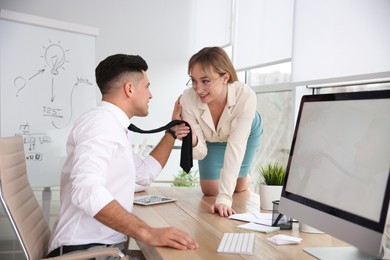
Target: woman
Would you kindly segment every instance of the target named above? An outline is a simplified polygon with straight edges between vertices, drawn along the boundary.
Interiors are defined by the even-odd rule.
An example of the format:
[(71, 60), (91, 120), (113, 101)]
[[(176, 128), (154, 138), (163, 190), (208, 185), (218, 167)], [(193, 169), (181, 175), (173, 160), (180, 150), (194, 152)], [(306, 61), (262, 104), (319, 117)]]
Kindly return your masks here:
[(190, 88), (184, 91), (180, 99), (183, 119), (189, 122), (193, 129), (193, 157), (199, 161), (200, 186), (205, 195), (217, 196), (215, 202), (211, 208), (211, 212), (227, 217), (236, 212), (232, 208), (232, 193), (248, 190), (250, 185), (250, 177), (248, 173), (250, 166), (260, 142), (262, 127), (260, 115), (256, 111), (256, 94), (251, 88), (238, 81), (237, 74), (231, 61), (225, 51), (219, 47), (206, 47), (191, 57), (188, 67), (188, 72), (190, 79), (187, 84)]

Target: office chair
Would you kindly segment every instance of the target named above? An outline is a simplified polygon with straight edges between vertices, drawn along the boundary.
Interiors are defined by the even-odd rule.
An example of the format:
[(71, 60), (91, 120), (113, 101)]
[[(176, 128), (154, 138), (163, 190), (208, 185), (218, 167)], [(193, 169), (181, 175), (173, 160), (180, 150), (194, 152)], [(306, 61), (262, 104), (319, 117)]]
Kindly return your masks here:
[[(23, 141), (22, 135), (13, 137), (6, 137), (0, 138), (0, 197), (13, 228), (22, 246), (23, 251), (27, 259), (35, 260), (42, 259), (47, 255), (48, 245), (50, 239), (51, 233), (50, 229), (36, 198), (28, 181)], [(51, 258), (48, 259), (68, 260), (77, 259), (88, 259), (100, 256), (113, 256), (119, 259), (129, 259), (118, 248), (99, 248)]]

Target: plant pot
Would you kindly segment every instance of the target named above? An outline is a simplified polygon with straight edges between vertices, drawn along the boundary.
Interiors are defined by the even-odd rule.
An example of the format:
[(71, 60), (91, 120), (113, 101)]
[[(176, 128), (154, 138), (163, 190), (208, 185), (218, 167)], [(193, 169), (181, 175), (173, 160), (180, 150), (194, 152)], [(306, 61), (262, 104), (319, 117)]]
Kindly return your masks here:
[(276, 200), (280, 200), (282, 190), (282, 186), (278, 186), (268, 185), (261, 183), (259, 187), (260, 201), (260, 205), (261, 209), (268, 210), (273, 210), (273, 204), (272, 202)]

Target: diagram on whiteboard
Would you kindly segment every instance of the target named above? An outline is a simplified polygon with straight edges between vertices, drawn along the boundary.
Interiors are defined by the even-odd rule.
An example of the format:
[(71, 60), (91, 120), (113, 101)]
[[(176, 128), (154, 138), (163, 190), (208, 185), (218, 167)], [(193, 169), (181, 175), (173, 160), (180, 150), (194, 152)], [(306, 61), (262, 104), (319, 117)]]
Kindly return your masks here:
[(45, 49), (44, 59), (51, 70), (51, 74), (56, 75), (58, 75), (59, 71), (59, 69), (63, 69), (64, 71), (64, 65), (67, 60), (66, 59), (66, 52), (70, 51), (66, 50), (60, 45), (60, 41), (56, 44), (52, 44), (50, 40), (50, 45), (46, 47), (44, 47)]
[[(17, 98), (24, 89), (29, 86), (37, 76), (42, 77), (48, 76), (51, 80), (47, 89), (50, 94), (48, 97), (53, 105), (51, 106), (42, 105), (42, 115), (46, 117), (57, 118), (62, 118), (67, 117), (66, 122), (58, 122), (58, 120), (52, 120), (52, 126), (58, 129), (66, 127), (70, 124), (73, 113), (73, 95), (75, 90), (80, 86), (94, 85), (88, 79), (77, 77), (70, 91), (68, 107), (65, 108), (55, 107), (56, 91), (56, 76), (60, 74), (62, 70), (65, 71), (65, 63), (71, 63), (67, 58), (67, 54), (70, 50), (63, 47), (60, 41), (53, 43), (49, 39), (49, 45), (44, 47), (44, 53), (41, 57), (45, 62), (42, 68), (37, 70), (39, 71), (26, 78), (22, 76), (17, 76), (14, 80), (14, 84)], [(66, 117), (63, 113), (67, 113)]]
[[(18, 96), (21, 90), (26, 87), (27, 82), (31, 80), (37, 76), (42, 75), (45, 71), (47, 66), (48, 66), (52, 75), (58, 75), (60, 69), (65, 70), (64, 66), (65, 62), (70, 62), (66, 60), (66, 53), (70, 50), (65, 50), (60, 44), (60, 42), (56, 43), (52, 43), (49, 39), (50, 44), (46, 47), (42, 47), (45, 49), (44, 53), (41, 57), (45, 60), (46, 63), (43, 68), (38, 70), (38, 72), (29, 77), (28, 81), (23, 77), (20, 76), (14, 79), (14, 84), (16, 88), (16, 96)], [(53, 91), (54, 87), (54, 78), (52, 78), (52, 102), (54, 99), (54, 95)]]
[(27, 123), (19, 126), (21, 131), (19, 134), (24, 136), (23, 137), (24, 143), (27, 149), (25, 149), (26, 160), (31, 161), (41, 161), (43, 158), (43, 153), (38, 151), (40, 151), (40, 147), (41, 145), (50, 144), (51, 142), (51, 138), (44, 133), (30, 133), (30, 128), (29, 123)]
[(3, 34), (0, 39), (0, 136), (10, 136), (19, 135), (23, 136), (29, 179), (33, 187), (42, 187), (55, 186), (59, 184), (59, 177), (66, 155), (66, 142), (71, 129), (79, 116), (97, 105), (97, 89), (94, 72), (95, 68), (95, 36), (70, 30), (72, 26), (65, 23), (66, 30), (47, 27), (45, 22), (45, 26), (0, 19), (0, 30)]

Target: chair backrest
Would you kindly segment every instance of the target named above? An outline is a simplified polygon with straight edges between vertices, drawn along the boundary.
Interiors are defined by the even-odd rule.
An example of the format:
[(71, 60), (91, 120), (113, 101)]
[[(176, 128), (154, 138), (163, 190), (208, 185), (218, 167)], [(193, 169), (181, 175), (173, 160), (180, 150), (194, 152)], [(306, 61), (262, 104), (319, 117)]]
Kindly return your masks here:
[(13, 137), (6, 137), (0, 138), (0, 187), (1, 199), (12, 224), (25, 252), (27, 259), (43, 259), (46, 255), (51, 233), (50, 229), (44, 217), (43, 213), (28, 181), (26, 165), (26, 160), (24, 150), (23, 139), (20, 135)]

